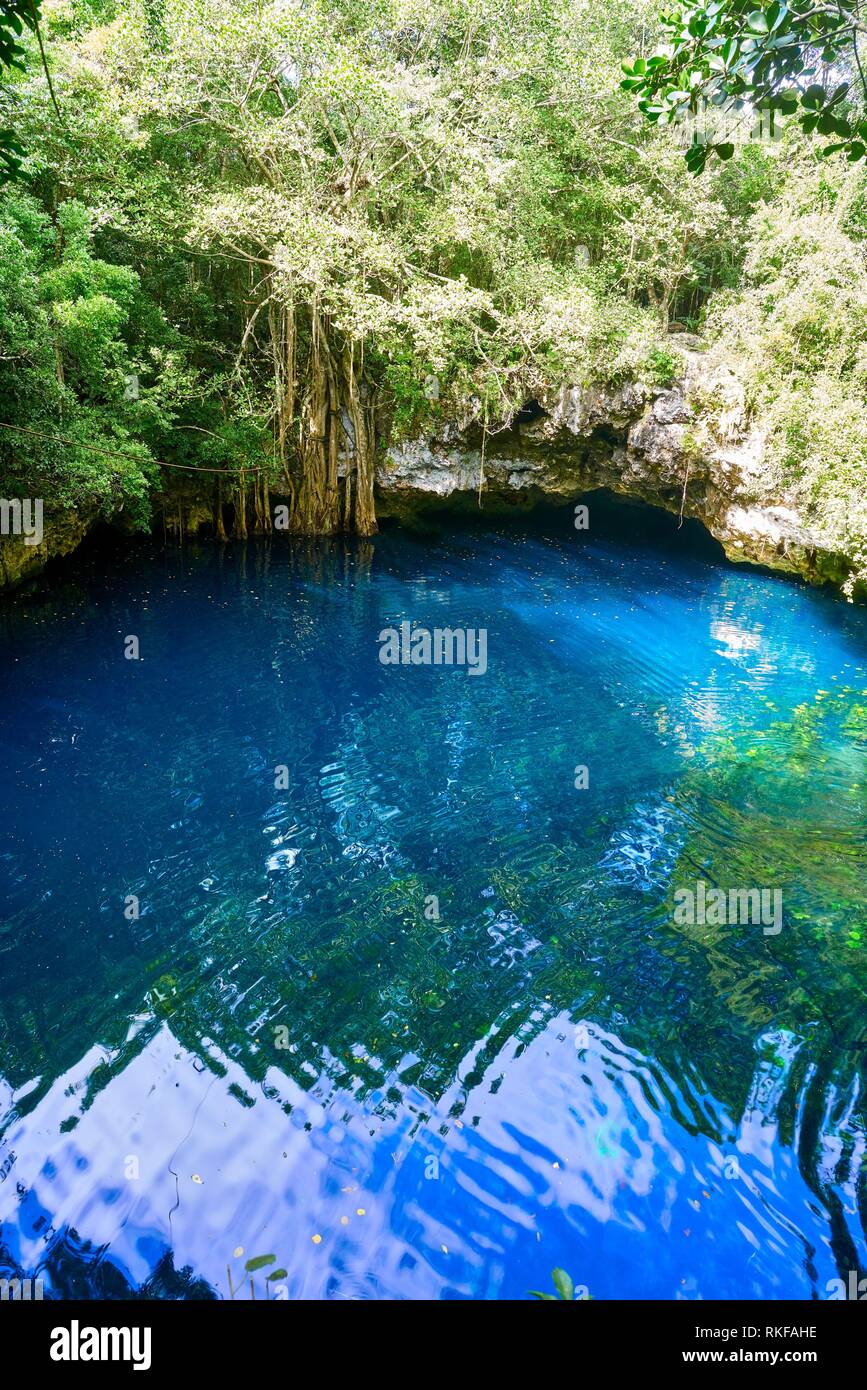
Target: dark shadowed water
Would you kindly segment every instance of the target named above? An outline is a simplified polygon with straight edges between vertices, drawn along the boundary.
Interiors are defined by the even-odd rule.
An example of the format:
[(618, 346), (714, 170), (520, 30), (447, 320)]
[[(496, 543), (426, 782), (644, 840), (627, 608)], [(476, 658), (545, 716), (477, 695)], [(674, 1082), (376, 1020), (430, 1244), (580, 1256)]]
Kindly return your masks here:
[[(867, 1059), (867, 614), (798, 586), (692, 553), (684, 536), (576, 534), (568, 511), (522, 527), (467, 525), (424, 538), (391, 531), (365, 545), (139, 547), (82, 556), (3, 608), (0, 737), (0, 1268), (44, 1277), (46, 1294), (354, 1298), (522, 1298), (561, 1265), (595, 1298), (826, 1298), (850, 1269), (866, 1273), (864, 1064)], [(487, 630), (487, 671), (380, 664), (378, 634), (399, 622)], [(781, 893), (779, 923), (677, 920), (675, 893), (698, 885)], [(139, 638), (140, 661), (124, 659), (127, 637)]]

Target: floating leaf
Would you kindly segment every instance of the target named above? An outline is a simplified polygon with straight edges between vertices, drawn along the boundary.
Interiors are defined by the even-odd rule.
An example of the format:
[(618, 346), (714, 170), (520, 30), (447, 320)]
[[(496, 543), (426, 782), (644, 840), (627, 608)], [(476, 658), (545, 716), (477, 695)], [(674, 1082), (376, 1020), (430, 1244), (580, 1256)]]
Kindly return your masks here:
[(276, 1257), (273, 1253), (252, 1258), (246, 1262), (245, 1266), (246, 1272), (253, 1273), (275, 1262)]

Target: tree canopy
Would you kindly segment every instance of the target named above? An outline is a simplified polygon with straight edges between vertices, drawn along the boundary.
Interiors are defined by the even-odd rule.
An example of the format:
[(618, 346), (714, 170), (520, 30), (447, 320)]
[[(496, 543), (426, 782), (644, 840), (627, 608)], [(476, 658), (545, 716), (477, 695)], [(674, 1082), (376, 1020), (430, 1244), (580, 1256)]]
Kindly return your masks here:
[[(861, 536), (850, 482), (823, 491), (817, 484), (831, 465), (801, 420), (822, 379), (844, 413), (853, 454), (834, 460), (835, 478), (857, 473), (864, 329), (856, 288), (813, 283), (830, 316), (845, 311), (847, 354), (808, 353), (817, 325), (802, 325), (803, 268), (835, 246), (846, 266), (863, 265), (864, 188), (854, 88), (840, 92), (857, 57), (850, 26), (848, 60), (839, 25), (827, 39), (840, 58), (815, 74), (779, 42), (818, 16), (764, 11), (768, 30), (746, 35), (754, 11), (715, 5), (657, 23), (657, 0), (271, 0), (45, 0), (38, 32), (21, 18), (13, 67), (0, 85), (0, 124), (15, 132), (15, 179), (0, 189), (0, 479), (6, 491), (37, 490), (60, 515), (71, 508), (145, 527), (154, 496), (191, 488), (239, 533), (268, 527), (272, 492), (289, 498), (292, 529), (307, 534), (375, 530), (374, 470), (389, 442), (472, 421), (483, 434), (505, 429), (528, 402), (564, 383), (670, 382), (680, 369), (669, 327), (698, 329), (742, 359), (752, 409), (776, 410), (771, 457), (827, 511), (832, 523)], [(794, 86), (803, 120), (789, 123), (778, 141), (738, 139), (695, 180), (696, 157), (677, 114), (717, 84), (746, 106)], [(675, 24), (678, 37), (661, 64), (651, 55)], [(816, 135), (842, 147), (820, 162)], [(644, 54), (623, 79), (623, 55)]]
[[(824, 156), (842, 151), (854, 163), (867, 155), (867, 81), (858, 46), (867, 34), (862, 0), (776, 0), (756, 8), (752, 0), (711, 0), (708, 4), (688, 5), (660, 17), (663, 42), (650, 55), (624, 61), (622, 88), (638, 97), (639, 108), (652, 123), (681, 124), (701, 113), (719, 117), (722, 113), (742, 122), (762, 115), (769, 125), (776, 118), (793, 118), (805, 134), (825, 137)], [(702, 172), (711, 153), (726, 161), (734, 152), (734, 143), (723, 134), (723, 138), (694, 139), (686, 152), (687, 164), (694, 173)]]

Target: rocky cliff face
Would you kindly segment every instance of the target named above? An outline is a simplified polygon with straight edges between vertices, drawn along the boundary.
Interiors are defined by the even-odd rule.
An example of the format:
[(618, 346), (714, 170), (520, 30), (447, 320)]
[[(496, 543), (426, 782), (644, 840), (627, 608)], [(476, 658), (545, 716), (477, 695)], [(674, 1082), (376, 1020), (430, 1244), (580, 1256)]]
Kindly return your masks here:
[(11, 535), (0, 537), (0, 592), (14, 588), (40, 573), (49, 559), (71, 553), (81, 542), (93, 524), (95, 516), (70, 513), (61, 519), (45, 519), (42, 537), (37, 545), (28, 544), (23, 535)]
[(668, 389), (632, 383), (616, 389), (565, 386), (535, 403), (508, 431), (487, 435), (483, 459), (480, 429), (471, 421), (445, 427), (438, 438), (405, 443), (388, 450), (378, 474), (383, 510), (398, 513), (427, 502), (481, 493), (483, 500), (531, 502), (541, 498), (570, 498), (601, 487), (700, 521), (721, 544), (729, 557), (800, 575), (813, 582), (843, 584), (852, 568), (832, 537), (808, 525), (787, 495), (768, 495), (762, 429), (748, 427), (743, 387), (728, 367), (706, 356), (699, 340), (687, 335), (671, 336), (684, 362), (684, 371)]
[[(377, 471), (377, 509), (380, 515), (412, 515), (422, 507), (465, 504), (524, 505), (606, 489), (702, 522), (732, 560), (751, 562), (802, 576), (812, 582), (844, 585), (853, 567), (836, 538), (809, 525), (789, 495), (769, 491), (762, 428), (749, 424), (743, 387), (729, 367), (705, 352), (699, 339), (683, 334), (670, 337), (684, 365), (676, 381), (667, 388), (632, 382), (616, 388), (564, 386), (531, 404), (510, 427), (483, 437), (478, 419), (444, 423), (436, 436), (392, 446), (385, 454)], [(80, 543), (93, 519), (71, 515), (65, 522), (47, 522), (43, 542), (31, 548), (18, 537), (0, 538), (0, 591), (38, 573), (50, 557), (68, 553)], [(213, 498), (199, 496), (187, 487), (164, 500), (155, 523), (178, 535), (192, 534), (213, 524)], [(288, 500), (272, 494), (272, 504)]]

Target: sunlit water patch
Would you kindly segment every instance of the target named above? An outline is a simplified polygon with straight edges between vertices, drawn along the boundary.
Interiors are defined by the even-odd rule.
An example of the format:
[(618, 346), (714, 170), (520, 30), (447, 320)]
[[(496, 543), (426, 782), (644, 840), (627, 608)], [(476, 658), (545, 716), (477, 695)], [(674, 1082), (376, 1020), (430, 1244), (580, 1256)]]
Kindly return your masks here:
[[(355, 547), (258, 545), (86, 555), (4, 608), (0, 751), (0, 1270), (40, 1275), (54, 1295), (369, 1298), (523, 1297), (563, 1265), (594, 1298), (825, 1297), (834, 1279), (864, 1269), (867, 878), (867, 624), (864, 613), (797, 586), (691, 553), (682, 542), (578, 536), (556, 515), (540, 526), (453, 529), (438, 539), (391, 532)], [(402, 623), (487, 631), (487, 670), (381, 664), (378, 634)], [(779, 889), (783, 926), (675, 920), (675, 894), (701, 881), (710, 887)], [(141, 660), (124, 659), (127, 636), (138, 636)]]

